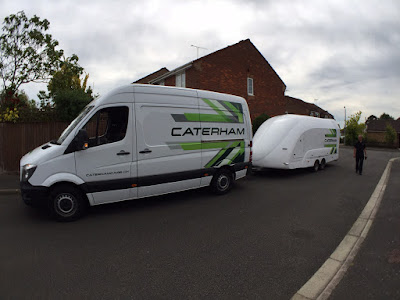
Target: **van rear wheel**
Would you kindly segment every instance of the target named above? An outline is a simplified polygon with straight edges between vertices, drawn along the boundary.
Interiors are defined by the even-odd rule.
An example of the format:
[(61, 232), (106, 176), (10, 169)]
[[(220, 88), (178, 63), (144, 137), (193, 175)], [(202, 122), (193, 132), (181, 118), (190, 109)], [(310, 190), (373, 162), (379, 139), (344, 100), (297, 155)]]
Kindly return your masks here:
[(214, 176), (211, 182), (211, 187), (213, 192), (219, 195), (221, 195), (227, 193), (231, 188), (233, 184), (233, 173), (228, 170), (224, 169), (219, 171), (214, 175)]
[(76, 188), (72, 186), (68, 185), (61, 185), (54, 188), (51, 194), (49, 205), (51, 215), (57, 220), (66, 222), (75, 220), (81, 217), (86, 211), (88, 205), (80, 191)]
[(320, 161), (316, 160), (313, 167), (313, 171), (316, 172), (319, 170), (320, 166), (319, 162)]

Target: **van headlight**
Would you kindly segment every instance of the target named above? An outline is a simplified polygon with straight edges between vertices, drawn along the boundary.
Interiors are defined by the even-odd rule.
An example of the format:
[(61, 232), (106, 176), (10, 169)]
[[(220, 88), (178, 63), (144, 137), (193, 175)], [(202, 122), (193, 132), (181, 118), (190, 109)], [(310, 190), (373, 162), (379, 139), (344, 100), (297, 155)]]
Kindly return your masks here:
[(37, 167), (36, 165), (31, 164), (27, 164), (23, 166), (22, 171), (21, 181), (26, 182), (30, 179)]

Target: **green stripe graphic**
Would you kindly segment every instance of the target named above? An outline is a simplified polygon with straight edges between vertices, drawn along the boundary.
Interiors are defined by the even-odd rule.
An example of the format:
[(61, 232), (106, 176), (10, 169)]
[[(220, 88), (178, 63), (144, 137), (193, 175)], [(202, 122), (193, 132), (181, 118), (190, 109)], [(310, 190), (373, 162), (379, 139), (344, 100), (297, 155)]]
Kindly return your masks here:
[[(244, 141), (238, 141), (219, 151), (217, 155), (206, 164), (205, 167), (221, 166), (226, 165), (230, 165), (233, 163), (239, 162), (243, 162), (244, 160), (244, 156), (240, 154), (244, 154)], [(240, 147), (238, 152), (231, 158), (229, 159), (227, 163), (221, 164), (224, 160), (222, 157), (228, 150), (232, 151), (238, 147)], [(241, 157), (242, 157), (242, 159), (237, 159)]]
[(233, 123), (232, 119), (231, 119), (225, 115), (202, 114), (193, 113), (184, 113), (185, 118), (186, 116), (187, 121), (196, 122), (207, 122), (226, 123)]
[(231, 142), (229, 141), (227, 142), (204, 142), (182, 143), (179, 145), (181, 146), (183, 150), (191, 150), (210, 149), (223, 148), (230, 144)]
[(229, 165), (233, 162), (235, 162), (235, 159), (239, 157), (240, 155), (244, 154), (245, 150), (244, 146), (244, 142), (242, 142), (244, 141), (240, 142), (240, 148), (239, 150), (235, 155), (228, 163)]
[[(216, 149), (220, 148), (219, 152), (204, 166), (207, 168), (215, 166), (230, 165), (237, 162), (244, 162), (245, 145), (244, 140), (230, 140), (228, 141), (190, 142), (186, 143), (180, 143), (179, 145), (184, 151), (207, 149)], [(236, 153), (231, 157), (228, 156), (236, 149), (238, 149), (237, 153)], [(221, 164), (225, 159), (229, 160), (225, 163)]]
[(232, 109), (232, 110), (238, 117), (239, 122), (242, 123), (243, 123), (243, 115), (231, 102), (225, 101), (224, 100), (225, 105)]
[(212, 100), (204, 98), (202, 99), (216, 114), (185, 113), (183, 114), (170, 114), (176, 122), (203, 122), (226, 123), (244, 123), (242, 108), (241, 104), (233, 102), (217, 100)]

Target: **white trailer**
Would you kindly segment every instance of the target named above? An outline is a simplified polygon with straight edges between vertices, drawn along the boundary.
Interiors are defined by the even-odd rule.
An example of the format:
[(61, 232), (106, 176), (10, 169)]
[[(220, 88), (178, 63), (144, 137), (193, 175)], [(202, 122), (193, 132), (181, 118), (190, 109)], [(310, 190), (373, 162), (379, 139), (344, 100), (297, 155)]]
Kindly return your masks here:
[(315, 171), (325, 168), (326, 163), (339, 159), (339, 146), (340, 130), (337, 122), (332, 119), (325, 119), (313, 117), (297, 115), (283, 115), (268, 119), (259, 128), (255, 134), (253, 140), (253, 165), (256, 169), (261, 168), (291, 169), (313, 167)]

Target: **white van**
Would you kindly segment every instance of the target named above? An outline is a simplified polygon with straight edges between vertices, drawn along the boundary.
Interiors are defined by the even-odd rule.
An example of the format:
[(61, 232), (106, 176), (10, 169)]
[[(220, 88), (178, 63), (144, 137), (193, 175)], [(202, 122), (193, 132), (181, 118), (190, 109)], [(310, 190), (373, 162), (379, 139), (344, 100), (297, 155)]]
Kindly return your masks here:
[(271, 118), (264, 122), (255, 133), (253, 141), (253, 166), (256, 168), (266, 168), (289, 169), (313, 167), (315, 171), (325, 168), (326, 163), (339, 159), (339, 146), (340, 130), (337, 122), (332, 119), (327, 119), (298, 115), (289, 114)]
[(134, 84), (118, 88), (91, 102), (65, 130), (57, 140), (44, 144), (24, 156), (20, 161), (21, 192), (24, 202), (32, 205), (38, 202), (47, 203), (56, 218), (60, 220), (72, 220), (82, 215), (86, 207), (100, 204), (152, 196), (202, 187), (210, 185), (216, 193), (224, 193), (229, 190), (234, 180), (245, 176), (251, 159), (251, 143), (252, 135), (250, 115), (246, 101), (241, 97), (206, 91), (182, 88)]

